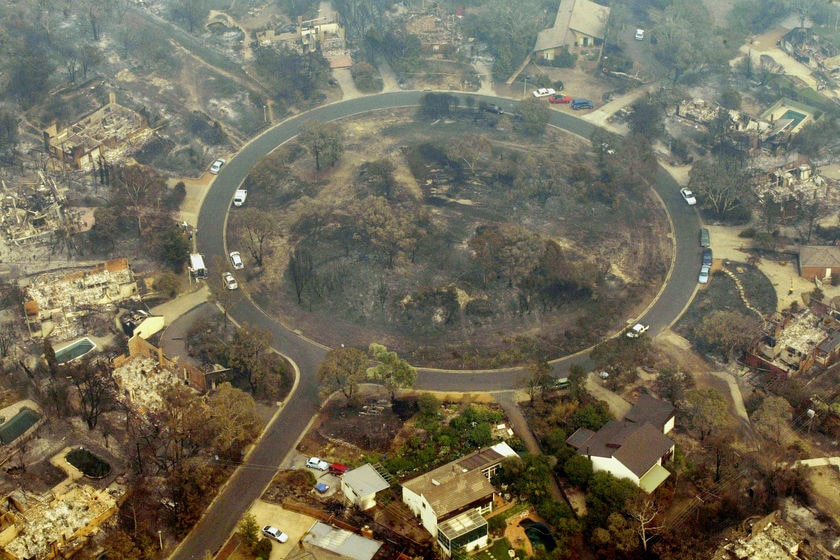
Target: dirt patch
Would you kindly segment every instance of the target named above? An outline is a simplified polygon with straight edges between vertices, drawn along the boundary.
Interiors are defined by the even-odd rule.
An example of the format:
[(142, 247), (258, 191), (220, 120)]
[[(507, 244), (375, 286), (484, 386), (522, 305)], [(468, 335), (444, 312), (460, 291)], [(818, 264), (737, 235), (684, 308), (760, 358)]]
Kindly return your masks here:
[(811, 497), (816, 502), (816, 506), (818, 510), (824, 513), (832, 519), (834, 524), (840, 527), (840, 493), (837, 492), (840, 487), (840, 473), (836, 467), (828, 467), (814, 467), (806, 470), (806, 476), (812, 488)]

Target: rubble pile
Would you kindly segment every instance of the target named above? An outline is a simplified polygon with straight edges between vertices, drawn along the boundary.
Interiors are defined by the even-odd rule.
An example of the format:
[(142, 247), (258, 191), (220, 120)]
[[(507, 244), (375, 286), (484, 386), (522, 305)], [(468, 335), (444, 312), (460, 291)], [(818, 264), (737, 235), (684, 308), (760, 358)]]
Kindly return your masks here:
[(149, 357), (135, 356), (113, 371), (113, 375), (120, 389), (121, 393), (129, 399), (133, 408), (151, 411), (160, 409), (163, 401), (162, 396), (169, 387), (179, 384), (179, 379), (176, 374), (159, 364), (158, 360)]

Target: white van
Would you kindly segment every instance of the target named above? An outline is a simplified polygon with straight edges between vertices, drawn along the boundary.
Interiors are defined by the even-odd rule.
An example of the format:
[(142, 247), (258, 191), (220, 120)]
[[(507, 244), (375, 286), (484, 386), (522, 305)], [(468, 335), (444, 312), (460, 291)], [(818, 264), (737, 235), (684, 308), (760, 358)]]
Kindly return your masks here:
[(639, 41), (643, 41), (645, 37), (645, 32), (643, 29), (637, 28), (634, 36), (635, 40)]
[(243, 205), (247, 197), (247, 189), (236, 189), (233, 199), (233, 206), (239, 207)]
[(192, 253), (194, 254), (190, 254), (190, 266), (189, 270), (192, 277), (198, 279), (207, 279), (207, 269), (203, 259), (203, 255), (196, 253)]

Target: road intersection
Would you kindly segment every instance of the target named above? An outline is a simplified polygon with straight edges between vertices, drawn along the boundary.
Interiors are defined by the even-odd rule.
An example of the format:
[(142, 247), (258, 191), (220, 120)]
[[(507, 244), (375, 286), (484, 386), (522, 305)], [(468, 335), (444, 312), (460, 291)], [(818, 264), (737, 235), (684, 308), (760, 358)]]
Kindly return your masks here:
[[(216, 552), (235, 528), (240, 517), (267, 487), (284, 457), (294, 448), (320, 404), (317, 392), (317, 369), (328, 349), (298, 333), (278, 319), (269, 316), (248, 298), (242, 298), (228, 310), (228, 315), (240, 324), (246, 323), (272, 334), (272, 346), (295, 363), (297, 378), (293, 392), (272, 420), (255, 446), (213, 502), (203, 517), (170, 558), (181, 560), (203, 558), (206, 551)], [(214, 262), (214, 256), (226, 260), (225, 228), (233, 194), (259, 159), (297, 134), (301, 124), (310, 119), (327, 122), (363, 113), (418, 106), (424, 93), (416, 91), (402, 91), (361, 97), (323, 106), (280, 123), (249, 142), (224, 166), (204, 198), (198, 218), (198, 250), (205, 255), (206, 262)], [(628, 316), (628, 324), (640, 320), (651, 326), (649, 334), (654, 335), (677, 319), (690, 300), (695, 290), (700, 251), (698, 240), (700, 224), (696, 211), (686, 205), (679, 194), (679, 186), (672, 176), (660, 167), (651, 186), (670, 216), (674, 256), (665, 283), (656, 298), (640, 318)], [(455, 392), (494, 392), (514, 390), (522, 386), (525, 376), (522, 368), (467, 372), (419, 368), (415, 389)], [(564, 112), (551, 111), (550, 123), (588, 140), (595, 128), (593, 124)], [(552, 361), (553, 375), (562, 377), (573, 363), (590, 370), (592, 366), (588, 350)], [(513, 100), (473, 94), (457, 94), (462, 97), (472, 96), (476, 105), (480, 102), (493, 103), (513, 112)]]

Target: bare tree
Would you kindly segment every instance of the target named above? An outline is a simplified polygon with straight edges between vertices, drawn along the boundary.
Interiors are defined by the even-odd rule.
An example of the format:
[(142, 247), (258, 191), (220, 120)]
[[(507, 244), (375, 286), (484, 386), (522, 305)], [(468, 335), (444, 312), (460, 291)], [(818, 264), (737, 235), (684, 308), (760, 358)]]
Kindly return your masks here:
[(270, 239), (277, 234), (277, 230), (276, 221), (270, 212), (265, 211), (255, 207), (249, 207), (239, 214), (238, 224), (245, 230), (245, 241), (248, 250), (256, 262), (258, 266), (262, 267), (264, 262), (266, 247)]
[(116, 188), (116, 194), (136, 220), (138, 235), (143, 236), (147, 217), (159, 211), (163, 196), (166, 191), (166, 185), (164, 181), (154, 170), (137, 165), (133, 165), (117, 169), (114, 184)]
[(661, 527), (653, 525), (653, 523), (660, 512), (660, 509), (652, 495), (640, 492), (629, 500), (626, 507), (626, 511), (629, 517), (635, 521), (635, 532), (639, 536), (643, 549), (647, 551), (649, 542), (656, 536)]
[(99, 417), (114, 404), (117, 390), (116, 383), (107, 364), (103, 362), (92, 363), (88, 362), (84, 362), (65, 367), (64, 371), (78, 391), (80, 399), (81, 414), (90, 431), (96, 427)]

